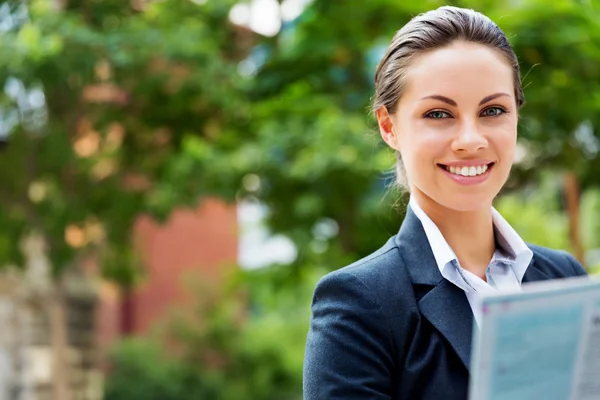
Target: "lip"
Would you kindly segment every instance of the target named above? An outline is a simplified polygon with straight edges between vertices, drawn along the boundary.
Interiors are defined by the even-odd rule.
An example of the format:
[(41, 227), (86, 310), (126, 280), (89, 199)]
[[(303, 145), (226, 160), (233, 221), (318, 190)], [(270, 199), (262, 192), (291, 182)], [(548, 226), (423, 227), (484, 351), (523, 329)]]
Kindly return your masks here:
[[(471, 164), (467, 164), (467, 162), (463, 162), (454, 164), (438, 164), (438, 167), (451, 179), (457, 183), (462, 185), (469, 186), (480, 184), (487, 180), (489, 176), (495, 165), (495, 163), (489, 163), (481, 162), (481, 160), (474, 160), (478, 163)], [(485, 164), (489, 166), (486, 172), (480, 175), (472, 176), (464, 176), (451, 173), (444, 168), (444, 166), (465, 166), (482, 165)]]
[(489, 160), (481, 159), (478, 159), (474, 160), (455, 160), (441, 163), (437, 163), (440, 165), (449, 166), (466, 166), (470, 167), (471, 166), (488, 165), (494, 162), (495, 161)]

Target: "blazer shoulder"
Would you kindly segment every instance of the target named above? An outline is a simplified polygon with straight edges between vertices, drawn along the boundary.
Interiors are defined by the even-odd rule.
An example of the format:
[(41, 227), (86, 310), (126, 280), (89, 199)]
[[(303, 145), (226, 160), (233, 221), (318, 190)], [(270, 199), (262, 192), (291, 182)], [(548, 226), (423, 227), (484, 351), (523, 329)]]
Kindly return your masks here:
[(532, 250), (535, 263), (537, 267), (542, 269), (553, 278), (557, 278), (574, 276), (587, 275), (585, 269), (573, 255), (564, 250), (557, 250), (533, 244), (527, 243), (528, 247)]
[(366, 285), (370, 287), (381, 287), (382, 281), (389, 280), (392, 276), (397, 274), (401, 268), (402, 259), (399, 254), (399, 250), (393, 237), (387, 241), (385, 245), (372, 253), (356, 261), (333, 272), (331, 274), (341, 273), (339, 274), (348, 273), (354, 276)]
[[(391, 317), (399, 313), (400, 309), (406, 309), (407, 305), (404, 297), (413, 292), (410, 278), (401, 258), (394, 237), (392, 237), (384, 246), (367, 256), (353, 263), (329, 273), (320, 279), (317, 287), (340, 287), (350, 285), (352, 280), (359, 284), (363, 295), (368, 297), (378, 304), (378, 308), (382, 311), (384, 316)], [(414, 302), (414, 293), (411, 298)]]

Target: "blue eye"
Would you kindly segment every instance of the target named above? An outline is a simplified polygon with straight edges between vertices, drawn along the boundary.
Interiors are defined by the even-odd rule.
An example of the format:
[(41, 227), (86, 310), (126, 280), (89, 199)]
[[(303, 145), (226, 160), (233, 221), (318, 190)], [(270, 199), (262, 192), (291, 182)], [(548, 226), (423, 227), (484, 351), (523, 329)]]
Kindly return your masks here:
[(425, 118), (434, 119), (440, 119), (451, 118), (451, 115), (447, 112), (439, 110), (434, 110), (429, 112), (424, 115)]
[(481, 115), (487, 117), (493, 117), (498, 116), (502, 114), (506, 113), (506, 111), (500, 107), (489, 107), (482, 112)]

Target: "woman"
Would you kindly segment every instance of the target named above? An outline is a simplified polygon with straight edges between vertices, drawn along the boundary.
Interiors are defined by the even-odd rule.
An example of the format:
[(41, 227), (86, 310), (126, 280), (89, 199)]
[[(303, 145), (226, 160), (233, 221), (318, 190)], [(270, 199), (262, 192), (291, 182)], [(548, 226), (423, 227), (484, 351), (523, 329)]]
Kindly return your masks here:
[(480, 293), (519, 286), (525, 282), (560, 278), (585, 274), (583, 267), (568, 253), (526, 244), (510, 226), (492, 207), (492, 202), (507, 179), (511, 168), (517, 135), (518, 112), (524, 101), (517, 59), (504, 33), (487, 17), (471, 10), (443, 7), (415, 17), (397, 33), (376, 70), (374, 108), (382, 138), (398, 155), (398, 178), (410, 193), (409, 207), (400, 231), (379, 250), (358, 262), (327, 275), (317, 285), (313, 300), (311, 325), (307, 341), (304, 371), (304, 399), (467, 399), (472, 328), (479, 318), (475, 304)]

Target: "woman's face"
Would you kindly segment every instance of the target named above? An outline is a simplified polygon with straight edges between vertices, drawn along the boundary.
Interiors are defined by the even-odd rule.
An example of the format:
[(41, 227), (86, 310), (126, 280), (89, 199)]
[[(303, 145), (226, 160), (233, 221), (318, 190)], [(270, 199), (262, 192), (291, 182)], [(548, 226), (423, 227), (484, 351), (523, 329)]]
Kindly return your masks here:
[(446, 208), (461, 211), (471, 211), (490, 206), (507, 179), (511, 168), (517, 135), (518, 110), (515, 101), (512, 69), (499, 51), (480, 44), (456, 42), (449, 46), (419, 55), (411, 64), (407, 71), (406, 88), (393, 115), (388, 115), (384, 108), (377, 112), (380, 128), (385, 141), (392, 147), (400, 151), (411, 192), (421, 204), (434, 202)]

